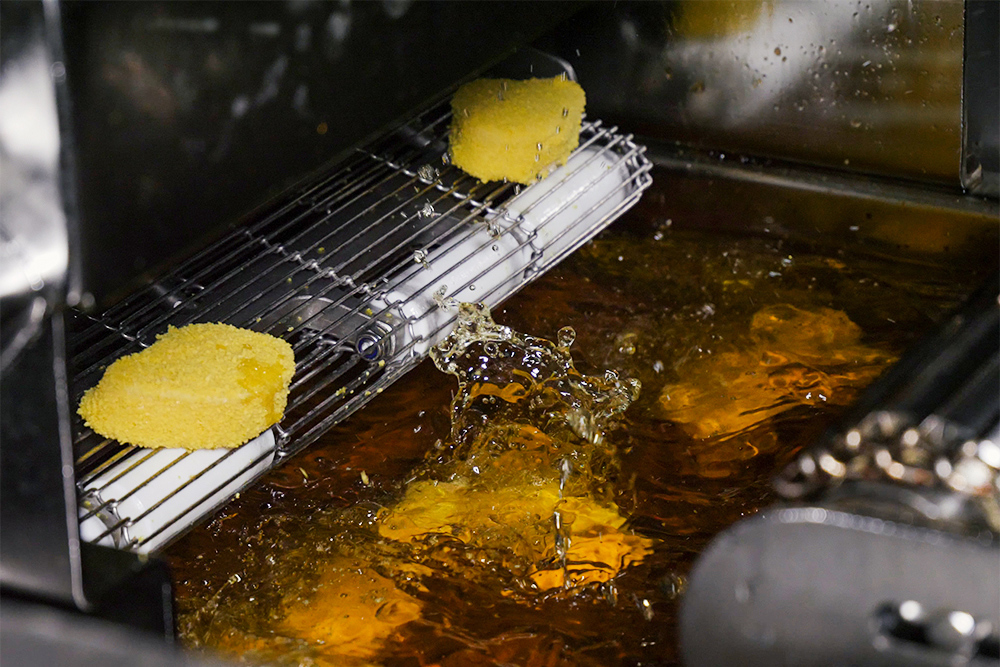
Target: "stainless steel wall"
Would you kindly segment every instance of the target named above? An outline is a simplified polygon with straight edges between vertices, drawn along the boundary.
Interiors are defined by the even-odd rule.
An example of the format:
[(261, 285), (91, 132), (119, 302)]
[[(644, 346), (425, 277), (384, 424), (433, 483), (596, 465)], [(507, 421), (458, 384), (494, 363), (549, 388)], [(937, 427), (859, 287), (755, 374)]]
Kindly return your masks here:
[(883, 174), (959, 186), (962, 134), (963, 2), (930, 0), (833, 0), (824, 2), (796, 0), (684, 0), (658, 3), (596, 3), (548, 39), (547, 45), (573, 64), (588, 95), (588, 114), (612, 119), (645, 136), (718, 150), (719, 160), (741, 154), (770, 156), (857, 172)]

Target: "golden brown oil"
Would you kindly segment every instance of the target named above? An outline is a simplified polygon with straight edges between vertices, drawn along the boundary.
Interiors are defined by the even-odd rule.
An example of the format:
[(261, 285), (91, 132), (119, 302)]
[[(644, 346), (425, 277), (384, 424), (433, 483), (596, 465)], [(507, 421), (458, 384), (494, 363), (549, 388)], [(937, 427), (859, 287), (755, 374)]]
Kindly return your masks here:
[[(661, 229), (648, 235), (606, 234), (514, 297), (495, 316), (516, 330), (558, 341), (560, 327), (574, 327), (573, 360), (580, 373), (598, 375), (608, 368), (643, 384), (638, 399), (602, 431), (601, 452), (578, 496), (628, 520), (619, 530), (649, 545), (649, 552), (628, 561), (610, 581), (550, 589), (532, 588), (530, 570), (539, 560), (507, 545), (527, 532), (498, 519), (489, 539), (477, 540), (441, 530), (430, 545), (385, 538), (379, 524), (407, 508), (417, 484), (463, 482), (473, 461), (458, 450), (449, 412), (456, 382), (426, 362), (362, 410), (172, 547), (167, 554), (174, 571), (181, 638), (189, 646), (216, 650), (251, 664), (524, 665), (673, 664), (677, 659), (676, 620), (688, 570), (701, 549), (716, 533), (774, 500), (769, 479), (802, 447), (808, 445), (877, 374), (975, 285), (977, 276), (937, 267), (810, 251), (767, 239)], [(538, 457), (535, 470), (551, 481), (568, 449), (555, 458)], [(535, 473), (526, 456), (509, 465), (513, 476)], [(518, 431), (525, 452), (537, 443), (532, 433)], [(496, 382), (495, 398), (509, 385)], [(455, 479), (456, 459), (466, 466)]]

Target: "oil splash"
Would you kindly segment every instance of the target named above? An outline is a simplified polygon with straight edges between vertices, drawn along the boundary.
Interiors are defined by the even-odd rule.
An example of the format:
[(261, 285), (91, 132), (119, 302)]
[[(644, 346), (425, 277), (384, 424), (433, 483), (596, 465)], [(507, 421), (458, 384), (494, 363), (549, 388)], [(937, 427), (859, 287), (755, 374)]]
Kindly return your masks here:
[[(610, 497), (619, 460), (605, 436), (616, 426), (616, 418), (638, 397), (640, 381), (620, 378), (611, 370), (603, 377), (585, 376), (574, 368), (570, 348), (576, 335), (569, 326), (560, 330), (557, 343), (519, 333), (494, 322), (485, 304), (457, 304), (458, 320), (452, 333), (430, 352), (437, 368), (458, 378), (459, 387), (451, 407), (451, 441), (438, 450), (408, 486), (401, 502), (381, 514), (380, 535), (412, 545), (420, 560), (453, 560), (454, 540), (466, 549), (485, 554), (493, 569), (500, 565), (510, 576), (503, 595), (556, 591), (571, 592), (583, 586), (608, 584), (623, 569), (650, 551), (652, 542), (627, 532), (625, 519)], [(448, 544), (444, 556), (438, 547), (443, 540)]]
[[(210, 646), (248, 662), (356, 666), (374, 664), (408, 637), (442, 621), (427, 610), (437, 595), (476, 597), (527, 609), (568, 598), (597, 605), (616, 604), (616, 576), (651, 553), (653, 540), (634, 534), (612, 496), (620, 461), (609, 439), (619, 417), (638, 396), (640, 383), (611, 373), (595, 378), (576, 371), (569, 349), (575, 337), (572, 328), (561, 329), (557, 343), (526, 335), (495, 323), (484, 304), (459, 304), (441, 299), (441, 306), (459, 310), (455, 330), (430, 353), (438, 368), (457, 377), (459, 386), (451, 406), (451, 435), (420, 462), (394, 499), (322, 510), (309, 516), (310, 541), (298, 545), (274, 527), (267, 554), (280, 553), (269, 565), (265, 584), (233, 583), (202, 608), (183, 633), (189, 646)], [(299, 524), (291, 517), (275, 519), (272, 523)]]
[(459, 383), (459, 391), (452, 403), (452, 441), (460, 456), (494, 427), (506, 429), (513, 424), (532, 424), (554, 438), (563, 439), (567, 444), (580, 440), (601, 447), (605, 434), (615, 426), (614, 421), (639, 395), (641, 383), (634, 379), (620, 379), (616, 371), (607, 371), (603, 377), (587, 376), (577, 372), (569, 349), (575, 339), (575, 332), (570, 326), (559, 329), (557, 343), (520, 333), (494, 322), (487, 306), (481, 303), (456, 304), (458, 316), (454, 330), (429, 353), (438, 369), (455, 376)]

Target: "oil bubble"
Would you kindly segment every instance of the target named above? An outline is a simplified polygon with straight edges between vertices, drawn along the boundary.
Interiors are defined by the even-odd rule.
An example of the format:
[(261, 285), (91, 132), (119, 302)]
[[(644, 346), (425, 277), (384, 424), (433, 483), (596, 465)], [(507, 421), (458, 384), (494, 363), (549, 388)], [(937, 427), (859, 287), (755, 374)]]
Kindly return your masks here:
[(567, 348), (571, 347), (576, 338), (576, 333), (574, 327), (566, 326), (559, 329), (557, 336), (558, 343), (560, 347)]

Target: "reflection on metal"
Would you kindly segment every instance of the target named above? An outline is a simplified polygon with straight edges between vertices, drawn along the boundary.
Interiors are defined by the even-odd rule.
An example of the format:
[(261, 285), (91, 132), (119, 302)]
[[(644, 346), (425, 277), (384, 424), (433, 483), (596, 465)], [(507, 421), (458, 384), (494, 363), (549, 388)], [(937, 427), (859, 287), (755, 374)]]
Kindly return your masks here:
[[(22, 35), (4, 50), (3, 70), (0, 74), (0, 169), (3, 175), (0, 185), (0, 298), (5, 300), (5, 308), (32, 311), (35, 296), (49, 301), (62, 300), (60, 293), (68, 266), (68, 247), (66, 221), (62, 206), (59, 178), (60, 135), (54, 80), (66, 76), (62, 63), (52, 61), (40, 26), (36, 26), (33, 34)], [(8, 343), (18, 340), (14, 331), (4, 330), (4, 367), (10, 361)], [(37, 324), (38, 317), (27, 317), (25, 322)]]
[(597, 3), (549, 38), (553, 49), (573, 64), (588, 95), (588, 111), (628, 124), (640, 134), (741, 154), (765, 155), (853, 171), (872, 172), (958, 186), (961, 151), (963, 4), (930, 0), (836, 0), (831, 2), (687, 0), (673, 3)]

